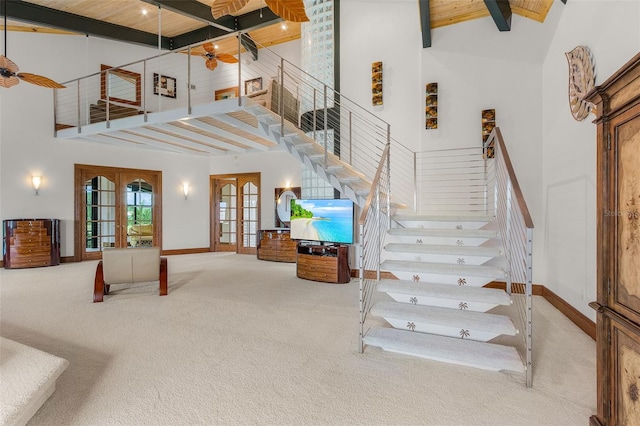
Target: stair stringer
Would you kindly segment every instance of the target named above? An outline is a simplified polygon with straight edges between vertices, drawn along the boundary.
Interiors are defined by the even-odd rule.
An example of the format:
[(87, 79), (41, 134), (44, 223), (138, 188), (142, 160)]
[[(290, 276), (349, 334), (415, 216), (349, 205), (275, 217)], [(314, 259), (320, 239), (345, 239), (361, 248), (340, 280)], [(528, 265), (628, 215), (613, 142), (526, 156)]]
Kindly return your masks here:
[(246, 111), (254, 115), (258, 122), (257, 131), (264, 137), (275, 142), (295, 158), (313, 171), (322, 179), (331, 185), (347, 198), (359, 206), (364, 206), (372, 185), (371, 181), (349, 164), (330, 152), (325, 153), (323, 147), (316, 142), (293, 124), (287, 121), (284, 122), (284, 131), (280, 116), (266, 108), (257, 104), (248, 102), (245, 107)]

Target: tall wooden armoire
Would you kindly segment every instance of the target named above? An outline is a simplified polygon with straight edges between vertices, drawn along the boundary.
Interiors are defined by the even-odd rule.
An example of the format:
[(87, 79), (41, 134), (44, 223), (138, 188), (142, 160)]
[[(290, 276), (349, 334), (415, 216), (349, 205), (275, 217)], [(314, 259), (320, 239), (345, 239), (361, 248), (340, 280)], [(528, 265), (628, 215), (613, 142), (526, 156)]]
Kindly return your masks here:
[(591, 417), (589, 425), (640, 425), (640, 52), (603, 83), (589, 92), (584, 99), (596, 104), (597, 144), (597, 300), (589, 305), (597, 310), (597, 414)]

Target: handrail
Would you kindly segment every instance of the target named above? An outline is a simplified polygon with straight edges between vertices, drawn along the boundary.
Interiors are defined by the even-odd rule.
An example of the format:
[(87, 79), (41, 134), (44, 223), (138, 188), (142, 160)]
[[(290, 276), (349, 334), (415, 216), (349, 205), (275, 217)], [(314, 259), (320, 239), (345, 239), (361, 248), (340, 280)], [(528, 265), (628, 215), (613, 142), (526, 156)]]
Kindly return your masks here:
[(507, 150), (499, 127), (494, 128), (495, 135), (490, 136), (489, 140), (497, 141), (503, 156), (505, 164), (510, 180), (512, 183), (513, 191), (524, 219), (524, 223), (527, 228), (533, 229), (534, 225), (532, 220), (525, 200), (520, 187)]
[[(359, 218), (359, 222), (361, 225), (365, 222), (367, 214), (372, 202), (375, 195), (374, 191), (370, 191), (367, 197), (366, 202), (362, 209), (362, 212)], [(385, 161), (380, 161), (375, 175), (373, 179), (371, 187), (376, 188), (380, 181), (380, 178), (383, 171), (385, 165)], [(380, 158), (387, 158), (390, 148), (389, 142), (385, 147), (383, 152)]]

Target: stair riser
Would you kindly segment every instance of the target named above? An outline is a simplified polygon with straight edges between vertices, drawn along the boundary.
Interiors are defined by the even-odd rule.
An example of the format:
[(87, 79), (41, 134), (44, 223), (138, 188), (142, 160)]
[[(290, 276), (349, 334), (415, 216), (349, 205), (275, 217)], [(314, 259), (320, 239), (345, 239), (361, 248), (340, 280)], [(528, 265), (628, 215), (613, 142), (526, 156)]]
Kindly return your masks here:
[(476, 238), (466, 237), (462, 238), (450, 237), (441, 237), (419, 236), (420, 235), (412, 236), (408, 236), (390, 235), (388, 234), (385, 239), (385, 243), (402, 243), (411, 244), (415, 243), (419, 244), (440, 245), (465, 246), (472, 247), (479, 246), (487, 242), (490, 238)]
[(493, 258), (488, 256), (477, 256), (447, 255), (428, 253), (417, 253), (393, 252), (385, 251), (383, 254), (383, 260), (399, 260), (418, 261), (453, 264), (470, 265), (481, 265)]
[(410, 228), (442, 229), (480, 229), (484, 227), (489, 222), (483, 221), (477, 222), (459, 221), (461, 222), (449, 221), (428, 221), (400, 220), (396, 222), (405, 227)]
[(470, 301), (446, 299), (424, 296), (419, 296), (408, 294), (395, 293), (391, 292), (385, 292), (397, 302), (408, 303), (419, 305), (435, 306), (453, 309), (460, 309), (462, 305), (466, 310), (478, 312), (486, 312), (499, 305), (494, 304)]
[(410, 330), (417, 332), (433, 334), (451, 337), (459, 337), (464, 336), (465, 339), (486, 342), (499, 336), (500, 334), (493, 332), (461, 328), (461, 327), (437, 325), (399, 319), (383, 317), (386, 321), (395, 328), (399, 329)]
[(475, 287), (481, 287), (495, 280), (497, 278), (489, 277), (481, 277), (441, 274), (437, 274), (425, 272), (404, 271), (390, 270), (391, 273), (400, 280), (416, 281), (415, 277), (417, 277), (419, 282), (431, 282), (456, 285), (465, 285)]

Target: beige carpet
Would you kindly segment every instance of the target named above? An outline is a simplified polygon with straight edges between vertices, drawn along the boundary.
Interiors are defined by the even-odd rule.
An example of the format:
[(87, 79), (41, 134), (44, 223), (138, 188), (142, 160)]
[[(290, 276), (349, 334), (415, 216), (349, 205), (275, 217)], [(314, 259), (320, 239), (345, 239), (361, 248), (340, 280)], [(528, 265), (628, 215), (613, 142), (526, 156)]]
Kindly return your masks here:
[(535, 298), (534, 388), (525, 388), (524, 377), (449, 365), (368, 348), (363, 355), (358, 353), (358, 283), (334, 285), (296, 279), (294, 264), (259, 261), (254, 256), (212, 253), (169, 257), (169, 296), (159, 298), (157, 284), (144, 284), (128, 290), (113, 290), (103, 303), (91, 303), (96, 261), (25, 270), (0, 270), (0, 335), (69, 360), (69, 366), (58, 380), (57, 390), (28, 424), (33, 425), (531, 425), (584, 425), (595, 411), (595, 343), (543, 299)]

